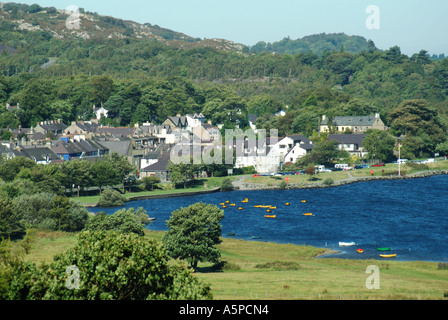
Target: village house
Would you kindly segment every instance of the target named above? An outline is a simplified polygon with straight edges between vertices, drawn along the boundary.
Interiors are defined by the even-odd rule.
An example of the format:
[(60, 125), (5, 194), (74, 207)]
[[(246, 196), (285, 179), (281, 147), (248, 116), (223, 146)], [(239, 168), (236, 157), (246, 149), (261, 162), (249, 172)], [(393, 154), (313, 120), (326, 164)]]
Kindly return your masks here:
[(338, 142), (338, 149), (347, 151), (351, 155), (356, 156), (360, 158), (364, 157), (367, 153), (363, 148), (363, 141), (367, 134), (331, 134), (327, 136), (329, 140), (333, 140)]
[(46, 135), (50, 133), (54, 135), (55, 137), (62, 134), (67, 127), (68, 126), (61, 121), (63, 120), (50, 120), (48, 121), (42, 121), (37, 124), (33, 129), (34, 134), (35, 133), (41, 133), (44, 135)]
[(373, 115), (363, 116), (337, 116), (331, 120), (325, 115), (322, 116), (319, 127), (319, 132), (342, 133), (346, 132), (355, 133), (363, 133), (370, 129), (386, 130), (387, 128), (381, 119), (379, 113)]
[(109, 153), (109, 149), (100, 143), (96, 141), (92, 140), (71, 141), (68, 137), (61, 137), (61, 139), (56, 141), (52, 141), (51, 150), (60, 158), (67, 161), (74, 159), (101, 157), (106, 154)]
[(96, 107), (94, 104), (93, 106), (93, 111), (95, 115), (97, 120), (100, 120), (102, 116), (103, 117), (106, 118), (108, 117), (108, 112), (110, 112), (101, 105), (101, 107)]
[(49, 147), (45, 146), (28, 146), (26, 147), (22, 146), (18, 146), (12, 149), (15, 158), (21, 156), (33, 160), (38, 164), (49, 165), (47, 164), (59, 162), (60, 157), (53, 152)]

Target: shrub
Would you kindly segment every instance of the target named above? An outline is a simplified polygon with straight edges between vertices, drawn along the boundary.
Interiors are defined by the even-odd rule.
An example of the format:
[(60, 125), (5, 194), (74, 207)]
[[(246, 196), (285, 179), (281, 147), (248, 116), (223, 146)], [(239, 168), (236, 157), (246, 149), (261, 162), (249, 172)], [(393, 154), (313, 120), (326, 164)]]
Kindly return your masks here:
[(127, 199), (119, 192), (115, 190), (111, 189), (106, 189), (102, 194), (99, 199), (98, 204), (98, 206), (103, 207), (123, 206), (125, 203)]
[(154, 176), (150, 176), (148, 177), (144, 177), (142, 180), (145, 190), (149, 190), (151, 191), (153, 190), (155, 185), (161, 182), (161, 181), (158, 177)]
[(286, 189), (287, 184), (286, 181), (283, 180), (279, 185), (280, 189)]
[(333, 179), (329, 178), (327, 178), (323, 183), (328, 186), (330, 186), (334, 184), (334, 183)]
[(93, 217), (91, 217), (86, 225), (84, 230), (95, 231), (107, 231), (111, 230), (126, 234), (133, 233), (143, 236), (144, 234), (144, 226), (150, 222), (149, 218), (146, 214), (146, 212), (143, 208), (139, 208), (135, 212), (133, 207), (127, 210), (123, 209), (117, 211), (111, 215), (108, 215), (104, 212), (99, 212)]
[(232, 182), (230, 178), (226, 178), (222, 180), (221, 189), (221, 191), (230, 191), (234, 190), (234, 188)]

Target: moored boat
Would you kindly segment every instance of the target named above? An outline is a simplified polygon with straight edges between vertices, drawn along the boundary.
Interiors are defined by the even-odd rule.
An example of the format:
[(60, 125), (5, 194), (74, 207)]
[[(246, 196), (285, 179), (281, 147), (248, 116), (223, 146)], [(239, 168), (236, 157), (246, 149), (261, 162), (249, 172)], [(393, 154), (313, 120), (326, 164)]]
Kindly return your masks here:
[(264, 215), (265, 218), (276, 218), (276, 215)]
[(377, 251), (389, 251), (392, 249), (388, 247), (384, 247), (382, 248), (377, 248)]
[(303, 215), (308, 216), (313, 216), (313, 214), (311, 213), (303, 213)]
[(355, 245), (355, 242), (339, 242), (339, 246), (351, 246)]
[(396, 257), (396, 254), (380, 254), (380, 257), (385, 258), (391, 258)]
[(363, 253), (364, 252), (363, 249), (359, 248), (356, 250), (358, 253)]

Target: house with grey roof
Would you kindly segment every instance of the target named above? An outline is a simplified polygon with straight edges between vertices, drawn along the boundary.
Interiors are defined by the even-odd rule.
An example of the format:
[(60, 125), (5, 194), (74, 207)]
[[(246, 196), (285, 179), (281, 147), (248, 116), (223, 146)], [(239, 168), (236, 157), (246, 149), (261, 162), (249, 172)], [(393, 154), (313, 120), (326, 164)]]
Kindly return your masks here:
[(337, 116), (331, 119), (325, 115), (323, 115), (319, 125), (319, 132), (340, 133), (348, 132), (355, 133), (364, 133), (370, 129), (386, 130), (387, 128), (381, 118), (379, 113), (365, 116)]
[(43, 146), (31, 146), (23, 147), (25, 146), (20, 146), (13, 149), (14, 157), (22, 156), (35, 161), (37, 164), (41, 164), (45, 165), (59, 161), (60, 157), (52, 151), (49, 147)]
[(105, 146), (97, 141), (91, 140), (79, 140), (81, 141), (74, 140), (72, 141), (65, 137), (53, 142), (51, 147), (52, 151), (56, 154), (62, 159), (68, 161), (74, 159), (86, 158), (101, 157), (109, 152), (109, 148)]
[(355, 155), (361, 158), (368, 153), (363, 148), (363, 141), (367, 134), (331, 134), (327, 136), (329, 140), (333, 140), (338, 142), (338, 146), (340, 150), (344, 150), (350, 153), (350, 155)]
[(37, 124), (33, 129), (35, 134), (36, 133), (41, 133), (45, 135), (49, 133), (51, 133), (55, 136), (62, 134), (63, 134), (63, 132), (67, 127), (66, 123), (65, 125), (61, 120), (50, 120), (48, 121), (42, 121)]

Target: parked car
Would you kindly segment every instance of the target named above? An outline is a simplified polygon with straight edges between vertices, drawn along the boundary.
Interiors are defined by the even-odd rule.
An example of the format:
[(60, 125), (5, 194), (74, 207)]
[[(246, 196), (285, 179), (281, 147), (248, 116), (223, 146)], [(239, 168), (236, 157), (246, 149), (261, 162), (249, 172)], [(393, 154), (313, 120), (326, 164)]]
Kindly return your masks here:
[(385, 166), (385, 164), (381, 162), (377, 163), (371, 166), (374, 167), (380, 167)]
[(341, 168), (335, 168), (337, 167), (330, 169), (333, 171), (342, 171), (345, 169)]

